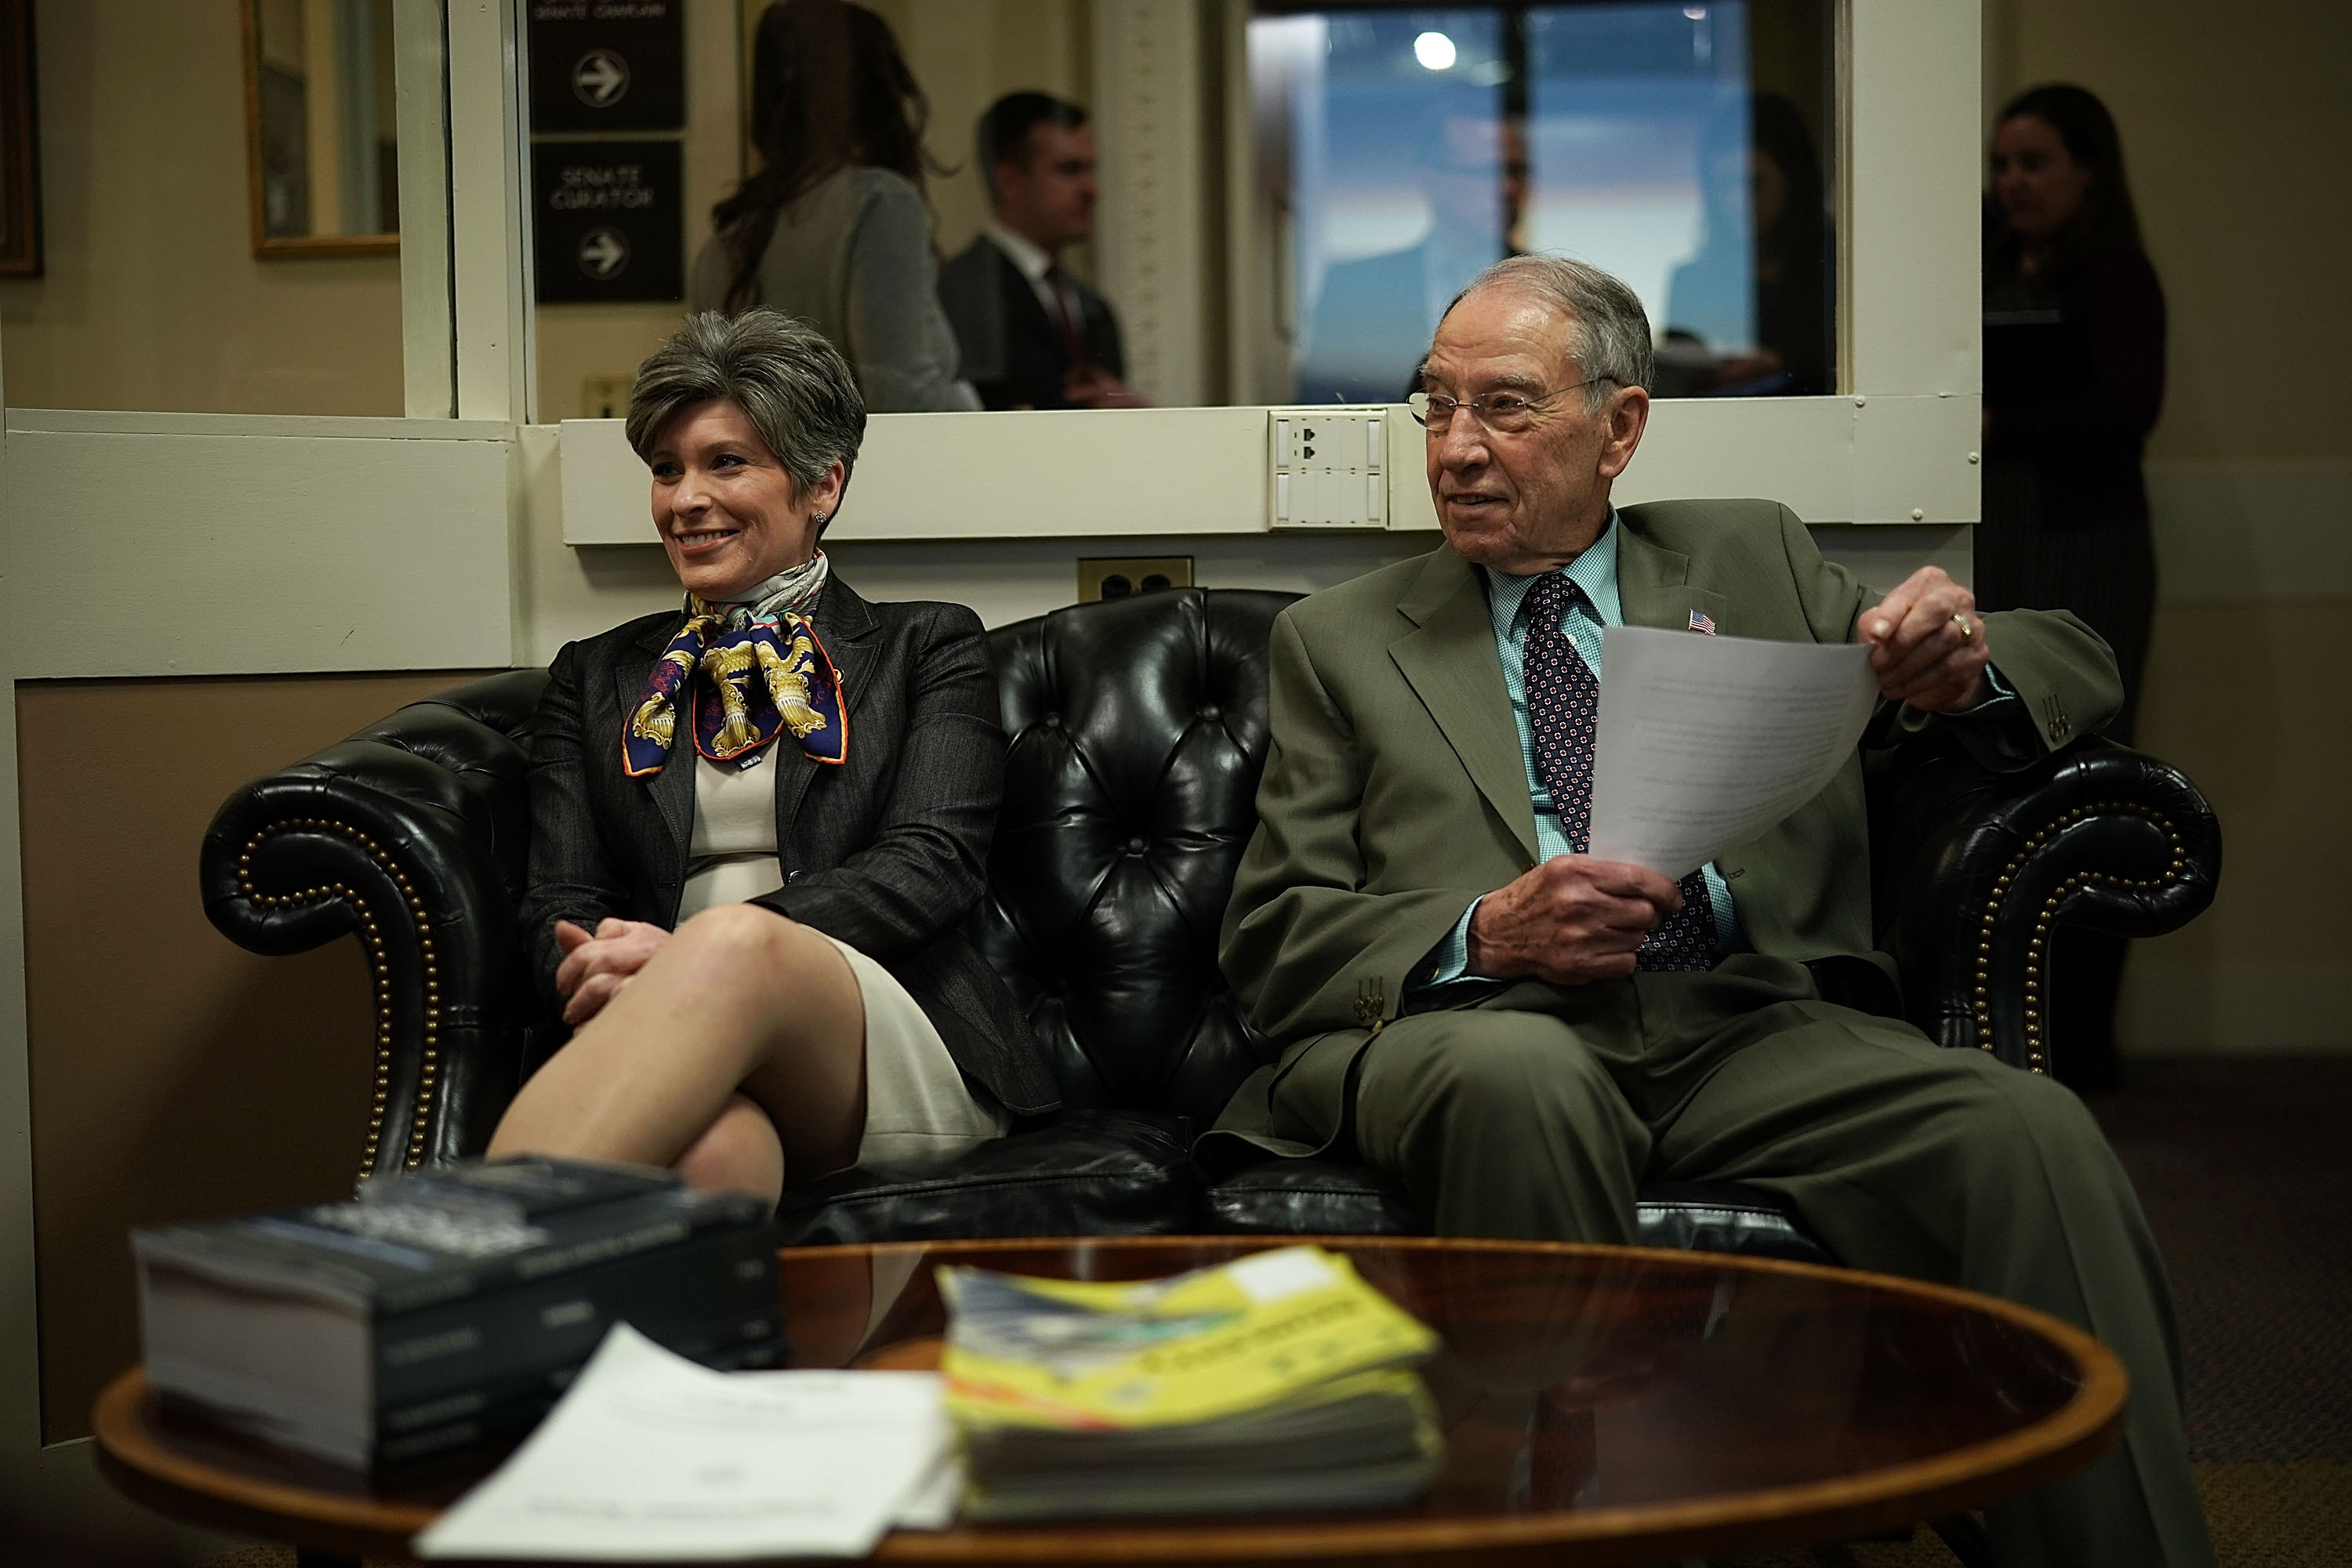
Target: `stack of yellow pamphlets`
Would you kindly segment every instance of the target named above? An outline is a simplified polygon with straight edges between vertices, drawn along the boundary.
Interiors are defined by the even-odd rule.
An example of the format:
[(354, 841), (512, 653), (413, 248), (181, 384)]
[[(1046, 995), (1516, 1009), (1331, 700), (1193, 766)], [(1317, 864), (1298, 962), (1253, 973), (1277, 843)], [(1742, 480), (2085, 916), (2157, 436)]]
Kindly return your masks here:
[(964, 1516), (984, 1520), (1173, 1512), (1363, 1508), (1403, 1503), (1423, 1491), (1444, 1451), (1433, 1404), (1420, 1376), (1408, 1369), (1437, 1349), (1436, 1336), (1362, 1280), (1346, 1258), (1310, 1246), (1256, 1253), (1227, 1265), (1139, 1284), (1078, 1283), (948, 1267), (940, 1275), (951, 1316), (942, 1371), (968, 1472)]

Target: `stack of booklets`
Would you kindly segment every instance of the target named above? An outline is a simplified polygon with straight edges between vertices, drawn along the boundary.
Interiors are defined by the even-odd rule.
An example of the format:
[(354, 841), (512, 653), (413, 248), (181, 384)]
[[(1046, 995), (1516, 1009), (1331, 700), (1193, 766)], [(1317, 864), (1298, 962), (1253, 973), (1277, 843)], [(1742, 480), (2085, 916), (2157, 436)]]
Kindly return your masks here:
[(693, 1193), (666, 1171), (523, 1157), (452, 1165), (408, 1178), (371, 1181), (359, 1198), (209, 1224), (134, 1231), (146, 1377), (161, 1395), (243, 1432), (357, 1469), (389, 1469), (465, 1457), (516, 1436), (541, 1417), (615, 1322), (626, 1321), (656, 1344), (719, 1370), (778, 1365), (783, 1351), (774, 1239), (764, 1205), (748, 1196)]
[(1413, 1366), (1438, 1348), (1435, 1336), (1360, 1279), (1344, 1256), (1297, 1246), (1158, 1281), (1116, 1285), (1034, 1279), (951, 1267), (940, 1274), (951, 1315), (941, 1372), (967, 1473), (963, 1516), (979, 1520), (1380, 1507), (1407, 1502), (1424, 1491), (1444, 1453), (1433, 1403)]

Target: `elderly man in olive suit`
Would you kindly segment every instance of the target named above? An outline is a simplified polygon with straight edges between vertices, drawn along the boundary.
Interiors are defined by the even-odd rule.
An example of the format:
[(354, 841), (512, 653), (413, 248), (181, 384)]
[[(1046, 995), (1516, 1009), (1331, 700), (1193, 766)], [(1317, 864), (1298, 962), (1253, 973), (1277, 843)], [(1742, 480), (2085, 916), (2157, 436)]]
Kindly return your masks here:
[(1278, 618), (1270, 641), (1271, 740), (1258, 809), (1222, 937), (1222, 965), (1280, 1058), (1243, 1086), (1218, 1127), (1281, 1155), (1331, 1151), (1393, 1173), (1444, 1234), (1628, 1242), (1642, 1179), (1738, 1180), (1780, 1194), (1847, 1264), (1970, 1287), (2081, 1324), (2119, 1354), (2133, 1381), (2126, 1441), (2084, 1472), (1990, 1510), (1997, 1554), (2009, 1563), (2209, 1564), (2211, 1553), (2186, 1458), (2168, 1287), (2135, 1197), (2095, 1125), (2069, 1090), (1976, 1051), (1940, 1049), (1907, 1025), (1828, 1001), (1825, 975), (1893, 973), (1872, 945), (1864, 801), (1859, 756), (1811, 803), (1677, 883), (1643, 867), (1595, 860), (1583, 850), (1603, 626), (1621, 624), (1759, 638), (1865, 645), (1884, 698), (1874, 739), (1938, 728), (1993, 768), (2020, 768), (2114, 714), (2121, 694), (2112, 654), (2068, 614), (1977, 615), (1969, 591), (1932, 566), (1881, 597), (1820, 556), (1798, 519), (1769, 501), (1690, 501), (1612, 507), (1611, 484), (1634, 457), (1649, 413), (1650, 331), (1638, 299), (1607, 273), (1558, 258), (1516, 257), (1487, 269), (1444, 314), (1423, 370), (1428, 474), (1445, 541), (1436, 551), (1306, 598)]

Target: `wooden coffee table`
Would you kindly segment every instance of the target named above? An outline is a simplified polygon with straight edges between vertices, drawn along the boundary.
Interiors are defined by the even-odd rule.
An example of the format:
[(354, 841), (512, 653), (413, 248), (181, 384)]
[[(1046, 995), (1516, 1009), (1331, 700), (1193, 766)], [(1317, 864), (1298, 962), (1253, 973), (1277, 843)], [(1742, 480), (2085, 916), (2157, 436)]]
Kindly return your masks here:
[[(2126, 1381), (2116, 1358), (2084, 1334), (2048, 1317), (1977, 1295), (1890, 1278), (1717, 1255), (1528, 1243), (1346, 1237), (1323, 1240), (1444, 1338), (1444, 1351), (1424, 1369), (1446, 1427), (1447, 1458), (1428, 1497), (1412, 1508), (1339, 1515), (1224, 1515), (1134, 1522), (973, 1527), (889, 1535), (876, 1554), (884, 1560), (1002, 1563), (1413, 1562), (1640, 1563), (1840, 1540), (1962, 1510), (2055, 1479), (2088, 1463), (2118, 1437)], [(378, 1485), (178, 1419), (160, 1410), (135, 1368), (105, 1391), (94, 1417), (104, 1468), (131, 1497), (183, 1520), (330, 1552), (394, 1558), (474, 1476), (427, 1486)], [(1222, 1261), (1294, 1238), (1141, 1237), (888, 1245), (785, 1250), (782, 1256), (787, 1328), (798, 1366), (929, 1364), (945, 1323), (931, 1269), (940, 1261), (1095, 1280), (1147, 1278)]]

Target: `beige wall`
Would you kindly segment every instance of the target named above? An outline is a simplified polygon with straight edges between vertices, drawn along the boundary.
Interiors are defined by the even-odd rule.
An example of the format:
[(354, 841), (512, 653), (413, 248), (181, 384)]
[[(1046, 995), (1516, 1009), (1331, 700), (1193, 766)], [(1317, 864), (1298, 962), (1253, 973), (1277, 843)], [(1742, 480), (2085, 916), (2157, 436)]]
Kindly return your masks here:
[[(337, 741), (404, 702), (457, 683), (467, 672), (215, 679), (28, 682), (16, 687), (44, 1442), (83, 1436), (95, 1394), (138, 1353), (128, 1227), (345, 1196), (359, 1170), (373, 1082), (373, 1015), (366, 968), (352, 941), (275, 960), (243, 952), (212, 929), (201, 908), (196, 849), (215, 810), (236, 786)], [(94, 769), (88, 765), (93, 736), (138, 736), (142, 754), (171, 760), (167, 768)]]
[(0, 329), (6, 331), (10, 403), (28, 406), (249, 413), (399, 415), (403, 408), (399, 268), (395, 258), (259, 261), (252, 256), (248, 222), (244, 90), (238, 0), (39, 0), (35, 9), (47, 277), (0, 281)]
[(2352, 102), (2336, 66), (2352, 47), (2352, 7), (2256, 0), (2217, 10), (2200, 0), (1988, 0), (1987, 117), (2018, 88), (2047, 79), (2075, 80), (2102, 96), (2119, 121), (2137, 205), (2170, 310), (2166, 410), (2147, 452), (2163, 581), (2140, 744), (2186, 768), (2215, 802), (2224, 825), (2227, 870), (2216, 908), (2199, 922), (2137, 952), (2126, 988), (2126, 1043), (2143, 1051), (2352, 1049), (2352, 909), (2308, 891), (2336, 885), (2347, 868), (2344, 779), (2352, 775), (2352, 712), (2335, 667), (2352, 622), (2352, 390), (2335, 346), (2352, 342), (2352, 295), (2344, 288), (2342, 258), (2352, 251)]
[(2132, 961), (2124, 1020), (2126, 1043), (2145, 1050), (2213, 1052), (2352, 1050), (2352, 920), (2330, 891), (2352, 883), (2352, 834), (2346, 830), (2347, 770), (2352, 770), (2352, 690), (2332, 675), (2352, 634), (2352, 603), (2166, 605), (2159, 613), (2139, 743), (2185, 768), (2216, 805), (2223, 827), (2225, 868), (2221, 894), (2210, 913), (2168, 937), (2140, 945)]

